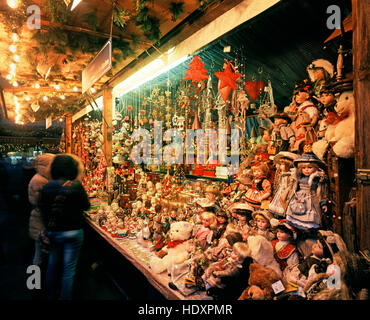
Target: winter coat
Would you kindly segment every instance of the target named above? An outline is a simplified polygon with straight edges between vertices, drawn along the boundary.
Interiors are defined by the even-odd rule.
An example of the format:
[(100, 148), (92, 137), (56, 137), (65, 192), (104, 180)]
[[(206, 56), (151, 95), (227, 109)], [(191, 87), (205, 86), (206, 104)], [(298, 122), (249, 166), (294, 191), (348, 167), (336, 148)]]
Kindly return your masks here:
[(37, 173), (33, 176), (28, 186), (28, 197), (29, 201), (33, 207), (33, 209), (31, 212), (29, 222), (29, 234), (32, 239), (37, 240), (40, 232), (45, 228), (42, 222), (40, 212), (37, 207), (38, 199), (39, 201), (40, 191), (44, 185), (48, 183), (50, 179), (50, 166), (55, 156), (54, 154), (46, 153), (38, 156), (35, 160), (35, 168)]

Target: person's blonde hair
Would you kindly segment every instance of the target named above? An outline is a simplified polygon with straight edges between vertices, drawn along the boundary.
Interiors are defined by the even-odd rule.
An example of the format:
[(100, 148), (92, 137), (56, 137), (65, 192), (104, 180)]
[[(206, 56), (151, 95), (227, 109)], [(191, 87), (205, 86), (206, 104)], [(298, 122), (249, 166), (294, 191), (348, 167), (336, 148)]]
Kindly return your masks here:
[(210, 225), (210, 229), (215, 229), (217, 226), (217, 219), (215, 214), (211, 212), (207, 211), (204, 211), (200, 216), (201, 222), (204, 219), (210, 219), (211, 221)]

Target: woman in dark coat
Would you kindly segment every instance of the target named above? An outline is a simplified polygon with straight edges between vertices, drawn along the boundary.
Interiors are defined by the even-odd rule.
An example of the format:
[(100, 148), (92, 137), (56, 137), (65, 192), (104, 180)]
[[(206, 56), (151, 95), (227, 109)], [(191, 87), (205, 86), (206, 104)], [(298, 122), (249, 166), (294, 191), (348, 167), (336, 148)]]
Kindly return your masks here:
[[(49, 262), (46, 277), (46, 283), (49, 300), (53, 299), (68, 300), (72, 299), (72, 293), (75, 274), (80, 251), (83, 241), (84, 231), (83, 233), (84, 219), (83, 212), (91, 207), (85, 190), (80, 181), (75, 180), (78, 174), (78, 163), (73, 157), (63, 154), (55, 157), (51, 165), (51, 173), (52, 181), (45, 185), (41, 191), (39, 206), (44, 224), (47, 230), (47, 234), (50, 240), (50, 249)], [(59, 268), (62, 269), (61, 277), (58, 272)]]

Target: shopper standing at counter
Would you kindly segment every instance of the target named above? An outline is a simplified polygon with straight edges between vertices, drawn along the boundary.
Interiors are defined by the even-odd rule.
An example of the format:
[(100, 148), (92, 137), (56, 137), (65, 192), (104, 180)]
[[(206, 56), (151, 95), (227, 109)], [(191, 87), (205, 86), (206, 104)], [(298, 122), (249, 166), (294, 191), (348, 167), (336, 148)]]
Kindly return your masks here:
[[(85, 190), (79, 180), (75, 180), (79, 173), (79, 167), (77, 161), (69, 155), (57, 155), (51, 165), (51, 173), (52, 181), (45, 185), (41, 191), (39, 207), (47, 230), (47, 235), (50, 240), (50, 251), (49, 262), (46, 277), (46, 284), (49, 300), (71, 300), (75, 273), (80, 251), (83, 241), (84, 231), (83, 233), (84, 219), (83, 212), (91, 207)], [(63, 270), (61, 274), (57, 273), (59, 269)]]

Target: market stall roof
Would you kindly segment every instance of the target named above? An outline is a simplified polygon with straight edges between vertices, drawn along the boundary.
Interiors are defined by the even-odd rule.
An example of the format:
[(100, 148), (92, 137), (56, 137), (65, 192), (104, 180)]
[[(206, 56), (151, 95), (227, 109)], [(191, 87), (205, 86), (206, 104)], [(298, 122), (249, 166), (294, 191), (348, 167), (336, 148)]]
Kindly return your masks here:
[[(141, 54), (151, 48), (158, 48), (160, 39), (191, 16), (194, 30), (198, 27), (196, 21), (204, 15), (218, 16), (243, 0), (206, 0), (202, 1), (186, 0), (177, 1), (165, 0), (158, 1), (146, 0), (133, 1), (129, 0), (84, 0), (72, 11), (66, 6), (67, 0), (8, 0), (0, 2), (0, 77), (1, 89), (4, 93), (4, 101), (1, 101), (2, 109), (1, 115), (19, 123), (45, 119), (47, 115), (52, 114), (56, 117), (66, 113), (73, 113), (84, 104), (81, 94), (81, 73), (112, 34), (113, 41), (113, 68), (93, 88), (98, 91), (104, 83)], [(41, 13), (40, 29), (30, 30), (30, 23), (35, 23), (31, 16), (38, 11), (26, 11), (31, 6), (37, 6)]]

